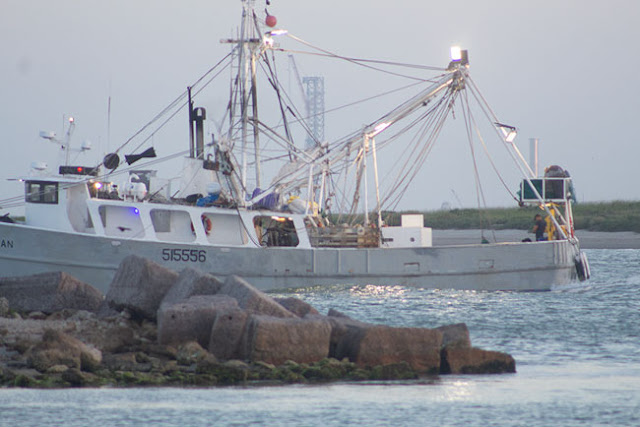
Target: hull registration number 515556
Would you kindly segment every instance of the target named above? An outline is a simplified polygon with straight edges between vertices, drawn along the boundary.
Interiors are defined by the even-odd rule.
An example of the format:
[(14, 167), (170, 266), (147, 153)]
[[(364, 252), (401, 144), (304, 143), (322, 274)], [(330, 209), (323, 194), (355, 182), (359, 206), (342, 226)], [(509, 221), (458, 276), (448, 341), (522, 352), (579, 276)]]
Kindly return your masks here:
[(162, 259), (165, 261), (188, 262), (201, 262), (199, 263), (206, 262), (206, 250), (186, 249), (177, 249), (163, 248), (162, 251)]

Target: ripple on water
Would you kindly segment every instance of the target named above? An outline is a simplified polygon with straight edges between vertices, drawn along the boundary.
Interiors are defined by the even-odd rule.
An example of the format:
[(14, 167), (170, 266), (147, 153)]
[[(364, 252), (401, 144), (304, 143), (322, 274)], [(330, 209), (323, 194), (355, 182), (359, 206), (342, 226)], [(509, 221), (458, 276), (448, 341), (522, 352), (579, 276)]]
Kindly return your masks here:
[(465, 427), (479, 425), (505, 426), (594, 425), (640, 426), (640, 316), (638, 286), (640, 282), (640, 250), (592, 250), (587, 252), (591, 261), (593, 280), (540, 293), (486, 292), (423, 289), (398, 286), (342, 286), (307, 288), (280, 295), (298, 297), (310, 303), (322, 312), (335, 308), (359, 320), (398, 326), (431, 327), (464, 321), (469, 327), (474, 345), (513, 354), (517, 362), (518, 374), (491, 376), (443, 376), (435, 380), (402, 383), (332, 384), (304, 386), (192, 389), (0, 390), (0, 421), (22, 426), (58, 425), (79, 426), (95, 424), (128, 426), (151, 425), (165, 427), (191, 425), (339, 426), (353, 424), (372, 426), (433, 424)]
[(549, 292), (494, 292), (426, 289), (393, 285), (383, 286), (353, 286), (317, 287), (295, 290), (295, 295), (313, 305), (320, 311), (326, 313), (331, 307), (359, 320), (396, 326), (430, 327), (463, 322), (469, 327), (473, 345), (509, 352), (515, 356), (519, 364), (546, 364), (563, 363), (568, 360), (609, 360), (618, 358), (639, 361), (638, 342), (640, 327), (640, 311), (637, 287), (640, 281), (640, 250), (589, 250), (589, 255), (593, 277), (590, 281), (559, 287)]

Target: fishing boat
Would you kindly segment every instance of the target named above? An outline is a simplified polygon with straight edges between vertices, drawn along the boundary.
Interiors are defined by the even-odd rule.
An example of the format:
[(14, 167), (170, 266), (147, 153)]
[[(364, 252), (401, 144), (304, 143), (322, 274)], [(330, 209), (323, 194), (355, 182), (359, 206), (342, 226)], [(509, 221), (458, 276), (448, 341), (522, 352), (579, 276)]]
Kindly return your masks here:
[[(277, 27), (274, 16), (260, 12), (254, 0), (243, 0), (241, 25), (237, 37), (221, 40), (230, 46), (230, 53), (114, 152), (105, 155), (99, 164), (69, 164), (75, 122), (69, 117), (61, 140), (52, 132), (41, 132), (41, 137), (60, 144), (67, 156), (55, 172), (37, 162), (26, 176), (17, 178), (24, 183), (24, 221), (15, 221), (5, 214), (0, 223), (0, 272), (5, 277), (61, 270), (106, 291), (120, 262), (131, 253), (177, 270), (193, 267), (222, 278), (236, 273), (263, 290), (329, 285), (403, 285), (430, 288), (537, 291), (589, 278), (588, 262), (575, 235), (571, 207), (571, 178), (567, 175), (536, 176), (514, 143), (517, 129), (498, 120), (470, 76), (468, 51), (455, 49), (444, 67), (419, 67), (436, 75), (413, 81), (409, 98), (342, 138), (326, 141), (310, 123), (320, 114), (293, 107), (276, 72), (277, 55), (291, 55), (282, 45), (286, 40), (300, 43), (315, 54), (371, 68), (390, 64), (345, 57), (322, 50)], [(469, 104), (475, 101), (502, 146), (506, 148), (522, 177), (518, 202), (538, 206), (547, 217), (548, 233), (546, 241), (482, 242), (467, 245), (433, 246), (432, 229), (425, 226), (421, 215), (405, 215), (394, 225), (386, 212), (404, 193), (429, 154), (446, 120), (458, 111), (472, 140), (477, 124)], [(166, 122), (164, 117), (177, 117), (181, 110), (188, 116), (190, 133), (184, 137), (185, 150), (160, 156), (150, 142)], [(205, 88), (222, 79), (230, 97), (216, 131), (205, 137), (206, 109), (195, 106)], [(411, 160), (400, 165), (395, 180), (379, 180), (379, 150), (388, 149), (413, 130), (405, 151)], [(274, 111), (281, 113), (274, 126), (259, 116), (258, 92), (259, 72), (265, 73), (275, 101)], [(156, 166), (163, 160), (181, 161), (180, 178), (162, 178)], [(306, 144), (296, 143), (291, 127), (294, 123), (306, 130)], [(15, 199), (0, 201), (2, 208), (11, 207)], [(267, 171), (267, 160), (279, 161)], [(230, 69), (231, 82), (221, 74)], [(395, 155), (386, 155), (384, 160), (397, 160)]]

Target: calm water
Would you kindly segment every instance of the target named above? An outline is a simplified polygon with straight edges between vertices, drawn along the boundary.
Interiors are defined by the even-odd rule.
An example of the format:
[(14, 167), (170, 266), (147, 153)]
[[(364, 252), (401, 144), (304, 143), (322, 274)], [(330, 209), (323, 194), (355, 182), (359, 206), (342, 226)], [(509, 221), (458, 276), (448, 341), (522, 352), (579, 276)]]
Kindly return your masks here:
[(172, 426), (206, 425), (337, 426), (349, 423), (364, 425), (508, 426), (588, 426), (603, 425), (640, 426), (640, 250), (592, 250), (588, 252), (594, 278), (586, 284), (578, 284), (543, 293), (436, 291), (392, 286), (324, 289), (308, 289), (295, 293), (324, 312), (333, 307), (361, 320), (401, 326), (433, 327), (449, 323), (465, 322), (469, 327), (473, 344), (480, 347), (511, 353), (517, 360), (517, 374), (493, 376), (448, 376), (433, 380), (417, 382), (197, 389), (0, 390), (0, 425), (23, 426), (63, 425)]

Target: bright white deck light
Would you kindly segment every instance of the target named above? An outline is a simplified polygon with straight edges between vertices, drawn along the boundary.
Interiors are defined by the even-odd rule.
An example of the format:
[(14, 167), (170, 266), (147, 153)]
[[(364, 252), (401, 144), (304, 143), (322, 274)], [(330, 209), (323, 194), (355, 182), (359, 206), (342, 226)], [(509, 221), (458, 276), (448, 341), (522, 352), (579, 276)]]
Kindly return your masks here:
[(505, 139), (506, 142), (511, 143), (514, 141), (517, 134), (517, 132), (514, 128), (514, 130), (511, 130), (507, 135)]
[(373, 135), (371, 136), (374, 136), (378, 134), (384, 130), (391, 125), (391, 123), (385, 122), (383, 122), (374, 127)]
[(452, 61), (460, 61), (462, 58), (462, 51), (460, 46), (452, 46), (450, 49), (450, 56)]
[(284, 35), (288, 34), (288, 30), (282, 29), (276, 29), (278, 30), (273, 30), (269, 32), (269, 35), (273, 36), (277, 36)]

